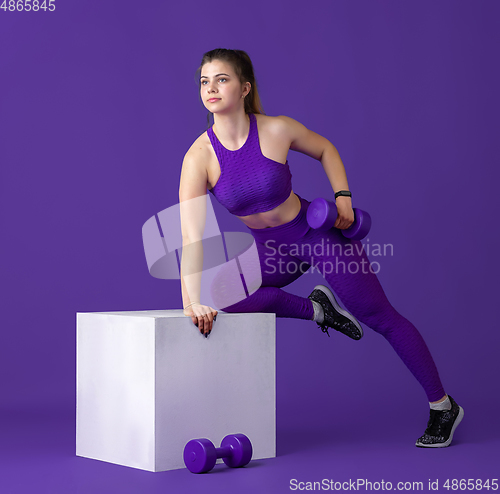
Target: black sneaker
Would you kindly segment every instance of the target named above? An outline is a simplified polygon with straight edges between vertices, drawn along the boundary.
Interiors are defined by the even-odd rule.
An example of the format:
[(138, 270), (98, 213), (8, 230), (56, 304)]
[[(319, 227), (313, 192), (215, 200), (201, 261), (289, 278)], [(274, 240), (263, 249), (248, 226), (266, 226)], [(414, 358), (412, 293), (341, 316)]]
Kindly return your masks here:
[(448, 396), (452, 405), (451, 410), (430, 410), (430, 417), (425, 432), (416, 442), (417, 447), (435, 448), (446, 447), (450, 445), (456, 428), (462, 420), (464, 415), (464, 410), (453, 399), (449, 394)]
[(358, 321), (349, 313), (341, 308), (337, 302), (333, 294), (329, 288), (323, 285), (317, 285), (308, 297), (309, 299), (317, 302), (323, 307), (324, 317), (323, 323), (317, 323), (319, 328), (330, 336), (328, 332), (328, 328), (332, 328), (355, 340), (359, 340), (363, 335), (363, 331)]

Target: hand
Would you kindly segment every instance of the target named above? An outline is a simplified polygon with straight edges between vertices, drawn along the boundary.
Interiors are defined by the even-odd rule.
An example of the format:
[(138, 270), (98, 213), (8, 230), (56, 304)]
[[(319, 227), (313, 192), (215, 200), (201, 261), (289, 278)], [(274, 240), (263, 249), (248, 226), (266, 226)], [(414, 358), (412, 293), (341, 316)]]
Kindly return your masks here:
[(211, 333), (213, 326), (213, 321), (215, 321), (218, 311), (208, 306), (203, 305), (199, 303), (195, 303), (184, 310), (184, 315), (191, 317), (193, 323), (197, 326), (200, 331), (200, 333), (206, 337)]
[(344, 196), (339, 196), (336, 201), (337, 212), (338, 216), (333, 226), (340, 229), (347, 229), (353, 224), (354, 220), (354, 212), (352, 206), (351, 198)]

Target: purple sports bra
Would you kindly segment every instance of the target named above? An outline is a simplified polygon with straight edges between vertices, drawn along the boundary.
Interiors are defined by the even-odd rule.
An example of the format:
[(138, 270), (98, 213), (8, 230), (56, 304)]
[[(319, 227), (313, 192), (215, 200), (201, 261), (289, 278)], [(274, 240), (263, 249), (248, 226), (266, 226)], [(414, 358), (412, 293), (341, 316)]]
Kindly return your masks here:
[(210, 191), (225, 208), (231, 213), (238, 216), (243, 216), (268, 211), (283, 203), (289, 196), (292, 190), (290, 169), (287, 161), (283, 164), (263, 156), (260, 147), (256, 118), (253, 113), (249, 113), (250, 123), (250, 130), (245, 144), (234, 152), (223, 147), (210, 126), (207, 132), (219, 162), (221, 173), (220, 177), (215, 185)]

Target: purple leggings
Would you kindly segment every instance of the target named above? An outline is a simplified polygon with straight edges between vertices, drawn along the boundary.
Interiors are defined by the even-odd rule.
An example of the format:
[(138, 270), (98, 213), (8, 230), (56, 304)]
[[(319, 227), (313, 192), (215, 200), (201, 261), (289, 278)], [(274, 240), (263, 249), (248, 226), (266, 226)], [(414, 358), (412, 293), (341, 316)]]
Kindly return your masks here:
[(436, 366), (425, 342), (415, 326), (395, 310), (388, 300), (376, 275), (370, 267), (370, 263), (360, 241), (346, 239), (336, 227), (325, 231), (311, 229), (307, 224), (306, 213), (310, 202), (300, 197), (302, 208), (296, 218), (289, 222), (278, 226), (261, 229), (249, 229), (255, 239), (259, 257), (262, 282), (260, 287), (243, 300), (223, 308), (227, 312), (271, 312), (280, 317), (311, 320), (314, 313), (311, 299), (286, 292), (281, 288), (293, 282), (311, 267), (321, 273), (337, 296), (341, 299), (347, 310), (359, 321), (385, 337), (408, 368), (423, 387), (430, 402), (440, 400), (445, 394)]

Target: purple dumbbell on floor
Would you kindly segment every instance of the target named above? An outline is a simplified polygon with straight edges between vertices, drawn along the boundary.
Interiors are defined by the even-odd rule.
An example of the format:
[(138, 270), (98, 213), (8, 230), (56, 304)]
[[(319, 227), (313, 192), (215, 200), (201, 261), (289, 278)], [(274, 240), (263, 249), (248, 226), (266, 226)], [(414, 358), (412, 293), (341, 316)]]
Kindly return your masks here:
[(183, 457), (186, 467), (193, 473), (204, 473), (209, 471), (215, 466), (217, 458), (222, 458), (226, 465), (234, 468), (243, 466), (249, 463), (252, 457), (253, 450), (249, 438), (243, 434), (232, 434), (227, 436), (222, 440), (220, 448), (215, 448), (214, 444), (208, 439), (204, 438), (191, 440), (185, 445)]
[[(307, 222), (312, 229), (327, 230), (333, 227), (338, 215), (337, 209), (335, 203), (322, 198), (315, 198), (310, 204), (307, 211)], [(353, 224), (347, 229), (340, 230), (344, 237), (356, 240), (360, 240), (367, 235), (371, 227), (371, 218), (368, 212), (353, 207), (355, 218)]]

